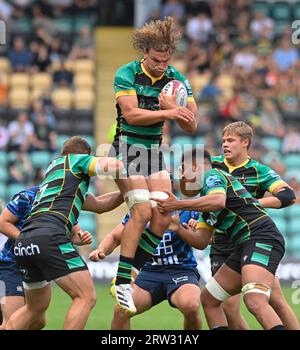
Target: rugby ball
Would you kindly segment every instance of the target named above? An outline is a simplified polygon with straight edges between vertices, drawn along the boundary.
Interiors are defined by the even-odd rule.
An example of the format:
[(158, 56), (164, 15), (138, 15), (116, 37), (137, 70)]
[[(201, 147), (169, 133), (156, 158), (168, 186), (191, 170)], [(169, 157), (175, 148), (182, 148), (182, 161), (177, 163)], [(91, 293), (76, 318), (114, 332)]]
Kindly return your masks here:
[(187, 102), (188, 96), (187, 91), (185, 86), (181, 81), (177, 80), (172, 80), (164, 86), (162, 90), (167, 96), (173, 96), (177, 88), (176, 101), (176, 105), (179, 106), (184, 106), (184, 108), (187, 104)]

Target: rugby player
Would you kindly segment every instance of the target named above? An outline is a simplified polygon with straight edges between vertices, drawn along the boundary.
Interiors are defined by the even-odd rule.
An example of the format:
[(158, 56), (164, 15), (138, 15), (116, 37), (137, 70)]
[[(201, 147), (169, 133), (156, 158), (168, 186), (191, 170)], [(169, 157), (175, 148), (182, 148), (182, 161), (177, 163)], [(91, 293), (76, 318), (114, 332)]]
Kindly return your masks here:
[[(126, 170), (123, 178), (117, 179), (116, 182), (126, 201), (131, 215), (122, 235), (118, 272), (114, 288), (117, 302), (121, 307), (134, 314), (136, 309), (132, 300), (131, 277), (131, 270), (138, 243), (147, 222), (151, 221), (147, 234), (151, 236), (150, 245), (152, 254), (170, 222), (170, 215), (163, 215), (155, 208), (151, 208), (150, 193), (161, 195), (163, 189), (171, 190), (171, 181), (159, 147), (161, 143), (163, 127), (166, 120), (175, 120), (186, 132), (193, 133), (196, 129), (197, 124), (195, 116), (197, 109), (190, 86), (186, 78), (173, 67), (168, 64), (180, 40), (180, 33), (176, 30), (174, 18), (168, 17), (164, 20), (156, 20), (146, 24), (141, 29), (136, 29), (133, 35), (133, 47), (143, 54), (143, 59), (139, 61), (133, 61), (119, 68), (115, 76), (114, 85), (117, 102), (117, 129), (109, 155), (123, 161)], [(177, 107), (176, 102), (176, 96), (169, 96), (160, 92), (167, 83), (174, 79), (179, 80), (185, 84), (188, 92), (188, 102), (187, 107)]]
[(284, 239), (274, 223), (257, 200), (244, 188), (238, 180), (225, 171), (211, 168), (211, 158), (209, 152), (204, 151), (204, 170), (198, 167), (197, 180), (201, 186), (200, 198), (185, 200), (177, 200), (175, 196), (168, 192), (169, 196), (166, 200), (157, 200), (159, 211), (168, 212), (179, 209), (201, 211), (202, 214), (198, 221), (196, 234), (193, 230), (182, 227), (176, 232), (180, 236), (183, 231), (187, 240), (188, 236), (192, 245), (195, 240), (204, 248), (209, 244), (213, 230), (217, 228), (227, 235), (234, 245), (234, 251), (220, 268), (215, 275), (207, 284), (202, 293), (201, 300), (210, 329), (228, 329), (228, 324), (221, 303), (231, 296), (242, 292), (245, 303), (248, 309), (256, 318), (263, 328), (275, 330), (284, 329), (282, 322), (274, 310), (269, 304), (269, 300), (277, 267), (284, 254), (285, 248)]
[(96, 301), (96, 295), (92, 279), (86, 265), (72, 244), (71, 237), (72, 229), (80, 213), (89, 184), (90, 176), (115, 174), (123, 169), (123, 163), (115, 159), (106, 157), (97, 158), (90, 155), (91, 149), (88, 143), (78, 135), (66, 140), (63, 145), (61, 155), (52, 161), (46, 171), (45, 178), (39, 187), (30, 214), (19, 235), (15, 242), (14, 251), (17, 263), (21, 271), (25, 288), (26, 304), (15, 312), (8, 321), (5, 329), (26, 329), (46, 311), (49, 305), (51, 297), (51, 287), (49, 282), (53, 280), (73, 299), (64, 322), (64, 329), (83, 329), (85, 325), (90, 312)]
[[(201, 322), (199, 314), (200, 300), (199, 274), (197, 270), (197, 263), (193, 254), (192, 247), (187, 244), (176, 235), (176, 231), (179, 227), (179, 223), (188, 223), (191, 218), (196, 220), (199, 216), (197, 212), (179, 211), (179, 218), (170, 224), (169, 228), (165, 232), (150, 261), (145, 262), (145, 258), (149, 258), (139, 252), (147, 248), (150, 237), (143, 233), (137, 251), (133, 264), (134, 268), (133, 299), (137, 309), (137, 314), (140, 314), (150, 309), (164, 300), (168, 300), (170, 306), (175, 307), (184, 315), (184, 330), (197, 330), (201, 329)], [(119, 225), (117, 225), (111, 233), (106, 236), (97, 249), (90, 254), (90, 259), (96, 261), (103, 259), (115, 249), (120, 244), (123, 230), (127, 223), (130, 215), (128, 213)], [(112, 321), (112, 329), (117, 330), (123, 330), (130, 329), (130, 314), (126, 312), (117, 305), (114, 312), (114, 317)]]

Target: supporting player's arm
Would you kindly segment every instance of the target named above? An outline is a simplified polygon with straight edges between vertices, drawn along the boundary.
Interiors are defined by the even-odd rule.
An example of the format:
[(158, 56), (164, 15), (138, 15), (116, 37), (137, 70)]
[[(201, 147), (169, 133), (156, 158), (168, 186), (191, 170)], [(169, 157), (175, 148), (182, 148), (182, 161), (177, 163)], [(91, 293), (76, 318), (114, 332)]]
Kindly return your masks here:
[(18, 238), (20, 231), (15, 225), (19, 219), (19, 218), (14, 215), (6, 208), (5, 208), (1, 214), (0, 217), (0, 232), (7, 236), (8, 237), (14, 239)]
[(101, 242), (96, 250), (92, 251), (89, 256), (90, 260), (94, 261), (98, 261), (105, 258), (105, 257), (113, 252), (115, 248), (119, 246), (121, 242), (122, 233), (124, 226), (121, 222), (108, 234), (105, 237)]
[(153, 198), (157, 203), (159, 211), (169, 212), (180, 209), (185, 210), (194, 210), (206, 212), (211, 211), (221, 210), (225, 208), (226, 204), (226, 193), (211, 193), (207, 195), (197, 198), (193, 199), (179, 200), (170, 192), (166, 191), (169, 196), (167, 199), (163, 200)]
[(263, 207), (268, 208), (273, 208), (277, 209), (286, 207), (295, 204), (296, 200), (296, 197), (294, 192), (292, 188), (287, 185), (286, 183), (282, 183), (282, 184), (278, 186), (271, 192), (273, 194), (270, 196), (259, 199), (259, 201)]
[(174, 108), (166, 110), (158, 110), (154, 111), (140, 108), (138, 106), (138, 101), (136, 95), (132, 96), (118, 96), (117, 100), (120, 107), (123, 115), (128, 124), (133, 125), (146, 126), (161, 122), (167, 120), (171, 120), (184, 121), (187, 123), (195, 123), (195, 117), (194, 113), (187, 108), (177, 106)]
[(96, 197), (91, 193), (88, 193), (83, 205), (83, 210), (93, 212), (100, 214), (110, 211), (116, 208), (124, 202), (124, 199), (120, 191), (114, 191), (116, 192), (112, 192), (104, 194), (100, 196)]
[(176, 233), (180, 238), (188, 244), (197, 249), (202, 250), (206, 248), (209, 244), (211, 240), (211, 236), (213, 231), (213, 228), (209, 227), (210, 226), (203, 223), (200, 223), (206, 227), (202, 227), (198, 226), (194, 231), (188, 224), (184, 223), (180, 225)]
[(75, 244), (78, 245), (87, 245), (92, 243), (92, 235), (87, 231), (83, 231), (80, 226), (81, 225), (77, 224), (73, 226), (72, 231), (71, 241)]

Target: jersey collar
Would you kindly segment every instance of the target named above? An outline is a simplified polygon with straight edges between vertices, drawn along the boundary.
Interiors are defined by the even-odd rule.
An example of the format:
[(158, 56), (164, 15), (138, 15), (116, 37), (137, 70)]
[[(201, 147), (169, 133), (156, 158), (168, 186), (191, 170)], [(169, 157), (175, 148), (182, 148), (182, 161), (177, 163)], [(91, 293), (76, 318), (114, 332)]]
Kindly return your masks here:
[(231, 173), (235, 170), (240, 168), (246, 165), (251, 159), (252, 158), (248, 157), (247, 158), (245, 161), (238, 165), (234, 166), (230, 165), (226, 159), (224, 157), (224, 164), (228, 167), (229, 173)]
[(157, 77), (152, 76), (146, 69), (143, 63), (144, 59), (141, 62), (141, 67), (144, 74), (148, 76), (151, 80), (152, 84), (153, 85), (164, 76), (165, 73), (164, 72), (161, 76)]

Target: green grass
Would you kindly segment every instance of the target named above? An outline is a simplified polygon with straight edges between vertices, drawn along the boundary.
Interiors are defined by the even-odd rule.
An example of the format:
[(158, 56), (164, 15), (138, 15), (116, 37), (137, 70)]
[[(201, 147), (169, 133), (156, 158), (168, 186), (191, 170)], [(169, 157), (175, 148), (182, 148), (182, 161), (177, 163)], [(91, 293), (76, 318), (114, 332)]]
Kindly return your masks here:
[[(161, 330), (165, 329), (174, 330), (178, 330), (182, 329), (183, 319), (179, 311), (169, 306), (168, 302), (165, 301), (141, 315), (136, 316), (132, 320), (132, 329), (146, 329)], [(102, 330), (106, 330), (110, 329), (110, 325), (113, 315), (114, 300), (109, 294), (109, 285), (96, 285), (98, 300), (89, 318), (86, 329)], [(64, 319), (71, 301), (69, 297), (54, 284), (51, 303), (47, 313), (47, 324), (46, 329), (62, 329)], [(242, 311), (251, 329), (261, 329), (254, 317), (247, 311), (245, 306), (242, 302)], [(292, 293), (296, 290), (289, 288), (284, 288), (284, 293), (289, 303), (293, 308), (300, 321), (300, 314), (299, 305), (296, 305), (291, 302)], [(201, 317), (204, 322), (203, 329), (208, 329), (203, 313), (201, 308)]]

